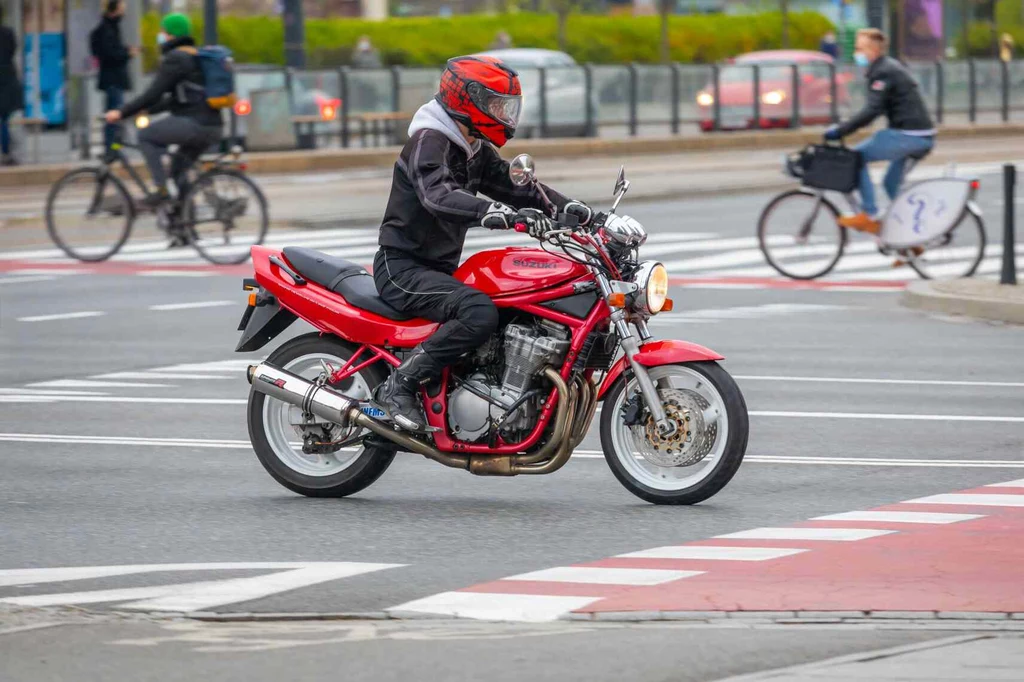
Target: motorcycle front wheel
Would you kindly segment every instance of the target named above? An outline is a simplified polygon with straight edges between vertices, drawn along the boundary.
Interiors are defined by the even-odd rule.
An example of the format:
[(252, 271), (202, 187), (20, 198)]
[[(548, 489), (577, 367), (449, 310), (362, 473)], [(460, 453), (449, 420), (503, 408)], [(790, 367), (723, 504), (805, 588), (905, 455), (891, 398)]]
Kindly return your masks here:
[(715, 362), (699, 362), (651, 367), (648, 371), (657, 388), (673, 431), (662, 435), (647, 410), (642, 408), (642, 400), (635, 380), (627, 382), (624, 375), (618, 378), (605, 398), (600, 427), (602, 448), (607, 462), (616, 478), (633, 494), (651, 503), (669, 505), (688, 505), (704, 501), (719, 492), (734, 476), (744, 457), (748, 436), (748, 413), (743, 397), (733, 378)]
[[(357, 441), (348, 446), (345, 442), (364, 435), (346, 433), (336, 425), (322, 424), (310, 428), (300, 408), (252, 390), (248, 402), (248, 424), (251, 443), (260, 462), (271, 476), (289, 490), (309, 497), (344, 497), (363, 490), (379, 478), (393, 461), (396, 451), (377, 447), (365, 447)], [(269, 356), (265, 362), (310, 380), (316, 379), (323, 371), (322, 361), (335, 369), (342, 367), (351, 357), (353, 349), (340, 340), (313, 333), (290, 340)], [(386, 378), (383, 370), (372, 364), (332, 388), (357, 401), (369, 398), (374, 388)], [(311, 453), (308, 444), (304, 449), (304, 439), (325, 443), (339, 442), (339, 447), (317, 445)]]

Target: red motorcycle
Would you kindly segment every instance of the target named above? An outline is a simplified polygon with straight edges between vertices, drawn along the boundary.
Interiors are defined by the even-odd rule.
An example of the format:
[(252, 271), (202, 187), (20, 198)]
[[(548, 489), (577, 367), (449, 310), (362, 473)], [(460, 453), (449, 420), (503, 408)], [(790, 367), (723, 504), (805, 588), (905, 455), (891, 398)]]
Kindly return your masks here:
[[(709, 498), (727, 484), (742, 462), (748, 438), (748, 415), (741, 392), (712, 350), (685, 341), (653, 340), (646, 321), (671, 307), (666, 269), (658, 262), (638, 260), (638, 250), (647, 237), (639, 221), (614, 212), (630, 185), (620, 171), (613, 208), (583, 228), (572, 216), (560, 215), (540, 248), (504, 248), (475, 254), (462, 264), (454, 276), (490, 296), (500, 311), (500, 328), (488, 342), (447, 370), (421, 393), (429, 432), (416, 434), (396, 429), (387, 413), (372, 401), (373, 391), (415, 346), (429, 337), (438, 325), (402, 315), (378, 297), (371, 275), (355, 263), (305, 248), (251, 248), (256, 278), (244, 281), (250, 299), (239, 329), (244, 332), (236, 350), (247, 353), (261, 348), (300, 317), (320, 331), (288, 340), (261, 363), (249, 368), (248, 427), (253, 448), (266, 470), (283, 486), (307, 496), (347, 496), (368, 487), (389, 467), (397, 452), (406, 451), (479, 475), (549, 474), (563, 467), (584, 437), (601, 403), (600, 438), (605, 458), (618, 480), (635, 495), (657, 504), (693, 504)], [(532, 159), (524, 154), (512, 162), (510, 173), (515, 184), (536, 183)]]

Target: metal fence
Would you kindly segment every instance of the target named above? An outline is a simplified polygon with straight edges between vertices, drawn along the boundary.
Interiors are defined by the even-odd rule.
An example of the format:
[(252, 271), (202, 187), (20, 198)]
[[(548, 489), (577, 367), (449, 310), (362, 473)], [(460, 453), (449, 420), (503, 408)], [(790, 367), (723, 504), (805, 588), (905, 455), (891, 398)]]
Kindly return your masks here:
[[(799, 64), (643, 65), (594, 65), (519, 70), (525, 99), (518, 137), (631, 136), (646, 134), (684, 134), (741, 129), (794, 128), (807, 125), (825, 125), (848, 116), (864, 103), (865, 83), (856, 67), (819, 62)], [(239, 95), (253, 105), (249, 116), (232, 116), (231, 136), (253, 148), (258, 148), (271, 108), (277, 109), (277, 124), (292, 133), (276, 148), (361, 147), (402, 143), (411, 114), (435, 93), (441, 69), (426, 68), (348, 69), (297, 71), (282, 68), (242, 67), (237, 76)], [(971, 60), (956, 62), (914, 63), (909, 64), (938, 122), (1008, 121), (1024, 112), (1024, 61)], [(89, 136), (78, 138), (98, 141), (98, 125), (89, 123), (101, 112), (102, 96), (90, 83), (83, 83), (84, 106), (79, 107), (71, 128)]]

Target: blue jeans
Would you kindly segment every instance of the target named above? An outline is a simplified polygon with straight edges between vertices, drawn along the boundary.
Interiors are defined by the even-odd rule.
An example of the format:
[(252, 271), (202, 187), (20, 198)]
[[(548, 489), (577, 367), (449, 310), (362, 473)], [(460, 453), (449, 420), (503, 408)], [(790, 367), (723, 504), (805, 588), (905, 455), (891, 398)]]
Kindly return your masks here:
[(906, 159), (910, 156), (930, 151), (934, 145), (934, 137), (925, 137), (909, 135), (898, 130), (886, 129), (877, 132), (871, 137), (855, 147), (862, 155), (865, 163), (861, 171), (859, 187), (863, 212), (872, 217), (878, 213), (874, 187), (871, 180), (868, 167), (869, 162), (887, 160), (891, 162), (884, 178), (884, 187), (891, 201), (898, 194), (903, 178)]
[[(105, 103), (106, 111), (122, 108), (124, 102), (124, 90), (116, 86), (108, 86), (105, 90), (106, 99)], [(108, 124), (104, 125), (104, 144), (105, 148), (109, 148), (111, 144), (117, 141), (120, 128), (120, 124)]]
[(8, 114), (0, 114), (0, 152), (4, 155), (9, 155), (10, 153), (11, 142), (10, 131), (8, 120), (10, 115)]

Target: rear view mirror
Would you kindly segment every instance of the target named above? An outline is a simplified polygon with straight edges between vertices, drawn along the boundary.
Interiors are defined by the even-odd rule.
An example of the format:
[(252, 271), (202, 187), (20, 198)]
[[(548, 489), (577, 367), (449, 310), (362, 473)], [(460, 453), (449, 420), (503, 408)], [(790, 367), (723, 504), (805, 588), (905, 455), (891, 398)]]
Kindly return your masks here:
[(628, 187), (628, 182), (626, 179), (624, 166), (620, 166), (620, 169), (613, 192), (613, 196), (619, 195), (622, 191)]
[(515, 157), (510, 164), (509, 169), (509, 174), (511, 182), (517, 186), (524, 186), (534, 181), (535, 177), (535, 169), (533, 157), (528, 154), (522, 154)]

